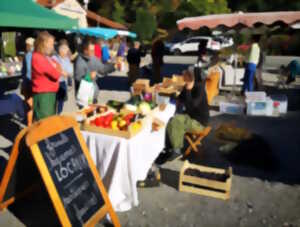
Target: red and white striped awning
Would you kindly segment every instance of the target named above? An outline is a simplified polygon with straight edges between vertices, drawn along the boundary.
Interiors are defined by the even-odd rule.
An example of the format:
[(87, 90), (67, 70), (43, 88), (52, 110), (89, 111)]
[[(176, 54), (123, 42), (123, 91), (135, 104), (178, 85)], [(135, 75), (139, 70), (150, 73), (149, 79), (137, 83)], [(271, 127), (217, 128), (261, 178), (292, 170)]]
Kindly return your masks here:
[(177, 21), (177, 25), (180, 31), (184, 29), (184, 28), (188, 28), (194, 30), (196, 30), (202, 27), (207, 27), (212, 29), (223, 26), (223, 27), (232, 28), (241, 25), (247, 27), (253, 27), (257, 24), (262, 24), (270, 26), (276, 23), (283, 23), (290, 26), (300, 21), (300, 11), (285, 11), (287, 12), (281, 11), (283, 12), (272, 12), (250, 13), (245, 13), (241, 12), (232, 14), (221, 14), (204, 16), (183, 18), (183, 19)]

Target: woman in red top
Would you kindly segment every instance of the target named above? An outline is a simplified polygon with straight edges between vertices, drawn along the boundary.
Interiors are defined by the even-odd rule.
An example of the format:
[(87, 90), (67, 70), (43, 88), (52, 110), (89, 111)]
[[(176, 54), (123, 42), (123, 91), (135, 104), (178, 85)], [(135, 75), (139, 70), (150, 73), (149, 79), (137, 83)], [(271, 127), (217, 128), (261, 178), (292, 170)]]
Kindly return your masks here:
[(95, 46), (95, 57), (97, 57), (100, 61), (102, 58), (102, 41), (101, 39), (97, 39), (94, 46)]
[(58, 90), (59, 86), (59, 77), (66, 74), (62, 70), (59, 64), (52, 60), (50, 57), (54, 49), (54, 37), (47, 32), (40, 32), (35, 42), (35, 50), (32, 57), (32, 84), (33, 98), (34, 120), (38, 121), (42, 119), (56, 114), (56, 94)]

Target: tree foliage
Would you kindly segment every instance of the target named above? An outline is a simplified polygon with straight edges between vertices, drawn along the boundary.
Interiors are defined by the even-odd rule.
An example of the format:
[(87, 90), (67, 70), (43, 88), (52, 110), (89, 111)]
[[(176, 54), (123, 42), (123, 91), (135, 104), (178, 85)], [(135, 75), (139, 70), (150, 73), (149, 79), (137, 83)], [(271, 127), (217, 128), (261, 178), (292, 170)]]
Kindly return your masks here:
[(142, 8), (139, 8), (136, 13), (136, 21), (134, 25), (133, 26), (133, 31), (134, 31), (138, 34), (140, 39), (143, 40), (151, 40), (155, 32), (157, 27), (157, 23), (154, 15), (153, 15), (148, 11)]
[(120, 23), (125, 23), (125, 8), (121, 5), (119, 1), (116, 0), (114, 4), (114, 9), (112, 13), (112, 16), (113, 20), (114, 20)]
[(232, 10), (233, 11), (256, 12), (273, 11), (289, 11), (300, 10), (300, 1), (296, 0), (254, 0), (248, 1), (232, 0), (228, 0), (228, 5)]

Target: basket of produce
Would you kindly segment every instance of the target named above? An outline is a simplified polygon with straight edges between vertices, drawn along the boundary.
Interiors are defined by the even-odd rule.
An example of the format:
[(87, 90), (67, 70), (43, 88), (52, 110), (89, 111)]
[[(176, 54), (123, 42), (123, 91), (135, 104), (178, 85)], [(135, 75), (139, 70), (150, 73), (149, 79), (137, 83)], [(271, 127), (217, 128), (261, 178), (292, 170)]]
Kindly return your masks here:
[(152, 100), (152, 94), (151, 97), (148, 93), (149, 97), (145, 94), (144, 96), (132, 96), (132, 98), (125, 103), (121, 112), (124, 111), (128, 111), (133, 112), (140, 113), (144, 115), (151, 114), (151, 112), (156, 111), (157, 107), (158, 107)]
[(124, 104), (124, 102), (122, 102), (114, 100), (109, 100), (106, 104), (107, 106), (114, 109), (118, 112), (123, 108)]
[(102, 105), (97, 105), (93, 104), (83, 108), (76, 113), (79, 113), (86, 116), (87, 117), (91, 117), (97, 114), (101, 114), (105, 113), (109, 110), (108, 106)]
[(89, 118), (84, 122), (83, 129), (84, 130), (97, 133), (120, 137), (128, 139), (136, 135), (142, 130), (143, 124), (144, 116), (138, 114), (130, 113), (125, 115), (123, 114), (112, 112), (108, 112), (110, 113), (100, 114)]

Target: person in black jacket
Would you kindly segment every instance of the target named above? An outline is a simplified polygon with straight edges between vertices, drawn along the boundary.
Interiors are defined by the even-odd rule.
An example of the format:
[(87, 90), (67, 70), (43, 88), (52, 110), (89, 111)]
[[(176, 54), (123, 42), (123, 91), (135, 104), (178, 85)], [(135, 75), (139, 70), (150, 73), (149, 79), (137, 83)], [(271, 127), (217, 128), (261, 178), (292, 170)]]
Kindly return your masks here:
[(152, 48), (151, 54), (152, 60), (152, 77), (151, 84), (157, 84), (162, 82), (162, 80), (161, 69), (164, 63), (163, 59), (165, 52), (165, 48), (164, 44), (162, 40), (158, 39), (153, 43)]
[(127, 57), (127, 61), (129, 65), (129, 70), (128, 75), (129, 85), (132, 86), (132, 85), (138, 77), (140, 72), (140, 66), (141, 58), (145, 56), (147, 54), (143, 52), (141, 48), (140, 42), (136, 41), (133, 44), (131, 41), (130, 45), (130, 49), (128, 51)]
[(184, 72), (184, 80), (186, 83), (185, 87), (181, 94), (177, 100), (179, 105), (183, 106), (183, 110), (181, 114), (176, 114), (169, 122), (167, 126), (167, 138), (170, 146), (170, 150), (176, 153), (180, 154), (182, 149), (184, 145), (184, 136), (186, 132), (193, 131), (202, 131), (208, 125), (209, 119), (209, 110), (206, 92), (205, 87), (205, 80), (202, 80), (200, 75), (195, 74), (195, 68), (190, 66), (190, 69)]

